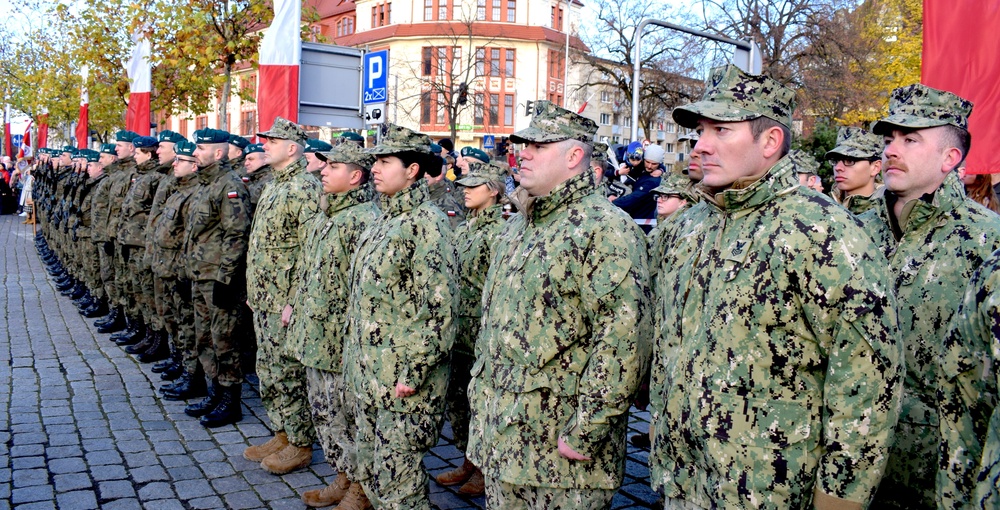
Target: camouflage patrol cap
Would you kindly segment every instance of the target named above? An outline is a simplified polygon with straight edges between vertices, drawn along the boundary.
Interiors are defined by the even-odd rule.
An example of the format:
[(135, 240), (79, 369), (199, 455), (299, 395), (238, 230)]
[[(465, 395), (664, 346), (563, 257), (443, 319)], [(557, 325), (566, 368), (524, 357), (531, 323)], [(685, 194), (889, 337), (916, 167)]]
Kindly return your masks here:
[(836, 146), (825, 154), (825, 160), (835, 160), (849, 158), (864, 160), (880, 157), (884, 147), (884, 142), (881, 136), (856, 127), (842, 127), (838, 132)]
[(662, 177), (660, 185), (653, 189), (652, 192), (655, 195), (676, 195), (687, 201), (695, 201), (696, 199), (691, 189), (691, 180), (686, 175), (670, 172)]
[(71, 145), (65, 145), (60, 152), (61, 153), (69, 153), (72, 157), (76, 155), (78, 151), (76, 148)]
[(359, 134), (352, 131), (346, 131), (341, 133), (339, 137), (339, 141), (349, 141), (356, 142), (360, 144), (364, 144), (365, 140), (363, 136)]
[(460, 152), (460, 156), (467, 158), (471, 158), (479, 161), (485, 163), (487, 163), (491, 161), (490, 155), (479, 149), (471, 147), (463, 147)]
[(165, 130), (158, 133), (158, 138), (159, 142), (168, 142), (177, 143), (181, 141), (186, 141), (186, 138), (178, 133), (170, 130)]
[(100, 158), (100, 153), (94, 150), (89, 149), (85, 149), (80, 151), (81, 156), (86, 159), (87, 162), (98, 162)]
[(732, 65), (716, 67), (711, 72), (705, 92), (700, 101), (673, 109), (672, 117), (681, 126), (691, 129), (695, 128), (700, 117), (723, 122), (735, 122), (752, 120), (764, 116), (790, 128), (792, 124), (792, 113), (795, 107), (795, 92), (765, 75), (751, 75)]
[(215, 144), (228, 143), (229, 137), (229, 133), (218, 129), (205, 128), (200, 130), (195, 131), (193, 136), (195, 144)]
[(185, 140), (177, 143), (175, 147), (175, 152), (177, 157), (180, 158), (181, 157), (194, 159), (194, 152), (196, 148), (196, 144)]
[(425, 134), (413, 131), (407, 128), (393, 124), (389, 124), (387, 133), (382, 139), (380, 144), (373, 148), (365, 149), (365, 153), (378, 156), (396, 154), (409, 151), (414, 151), (426, 154), (431, 154), (430, 147), (431, 141), (429, 137)]
[(486, 163), (476, 160), (469, 162), (469, 171), (462, 178), (455, 183), (465, 187), (474, 187), (493, 182), (504, 183), (509, 167), (506, 163), (494, 161)]
[(126, 142), (131, 143), (135, 138), (139, 136), (137, 133), (131, 131), (125, 130), (120, 130), (115, 135), (115, 142)]
[(796, 173), (803, 174), (809, 174), (818, 175), (819, 164), (815, 158), (810, 154), (799, 149), (794, 149), (789, 152), (788, 156), (791, 160), (795, 168)]
[(936, 89), (918, 83), (894, 89), (890, 97), (889, 116), (876, 122), (872, 127), (872, 132), (879, 135), (890, 134), (894, 126), (912, 129), (920, 129), (947, 125), (951, 125), (968, 130), (968, 117), (972, 114), (973, 103), (953, 93)]
[(252, 153), (264, 153), (263, 144), (250, 144), (244, 149), (244, 153), (248, 155)]
[(609, 147), (607, 143), (602, 142), (598, 142), (594, 144), (593, 151), (591, 157), (591, 162), (598, 162), (602, 163), (608, 161), (608, 153)]
[(105, 154), (114, 155), (112, 156), (117, 156), (116, 148), (114, 144), (102, 144), (100, 151), (100, 153)]
[(250, 141), (243, 137), (235, 134), (230, 134), (229, 137), (228, 143), (238, 148), (242, 149), (246, 149), (249, 144), (250, 146)]
[(317, 157), (324, 161), (332, 163), (338, 163), (355, 164), (367, 170), (371, 168), (375, 161), (375, 156), (365, 153), (364, 149), (355, 143), (347, 143), (345, 144), (339, 144), (326, 151), (316, 153)]
[(598, 128), (597, 124), (592, 120), (560, 107), (547, 100), (535, 101), (535, 112), (528, 127), (510, 135), (509, 139), (514, 143), (550, 143), (573, 139), (591, 145)]
[(324, 141), (317, 139), (307, 139), (306, 144), (304, 150), (305, 153), (315, 153), (324, 152), (328, 151), (332, 149), (332, 145)]
[(154, 147), (159, 144), (158, 139), (150, 136), (140, 136), (135, 138), (134, 138), (132, 142), (136, 148), (150, 148)]
[(265, 132), (258, 132), (257, 136), (263, 138), (269, 138), (289, 140), (305, 146), (308, 138), (306, 132), (298, 125), (282, 117), (278, 116), (275, 120), (271, 129)]

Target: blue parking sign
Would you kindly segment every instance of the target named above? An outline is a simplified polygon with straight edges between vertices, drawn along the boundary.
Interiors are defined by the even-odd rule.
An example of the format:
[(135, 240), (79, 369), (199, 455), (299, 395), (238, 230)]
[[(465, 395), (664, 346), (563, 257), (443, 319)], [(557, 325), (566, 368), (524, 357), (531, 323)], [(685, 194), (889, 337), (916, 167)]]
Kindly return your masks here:
[(362, 96), (364, 104), (374, 104), (387, 102), (388, 65), (388, 50), (377, 51), (366, 53), (363, 58), (363, 85)]

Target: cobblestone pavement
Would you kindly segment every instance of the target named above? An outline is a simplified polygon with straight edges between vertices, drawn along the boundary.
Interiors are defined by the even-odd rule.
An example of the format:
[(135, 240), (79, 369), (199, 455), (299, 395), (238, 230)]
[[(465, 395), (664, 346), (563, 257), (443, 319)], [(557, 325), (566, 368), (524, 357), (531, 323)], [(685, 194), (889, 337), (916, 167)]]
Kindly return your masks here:
[[(184, 403), (158, 399), (156, 389), (161, 383), (160, 378), (97, 331), (52, 284), (35, 250), (31, 225), (22, 225), (19, 216), (0, 216), (0, 237), (3, 241), (0, 281), (0, 434), (0, 509), (124, 509), (249, 508), (302, 509), (300, 493), (331, 483), (335, 475), (317, 446), (310, 468), (279, 477), (271, 475), (241, 456), (246, 446), (262, 442), (270, 435), (253, 377), (244, 387), (245, 419), (236, 425), (207, 430), (183, 413)], [(648, 508), (657, 497), (648, 486), (647, 452), (629, 445), (628, 480), (614, 500), (614, 508)], [(423, 461), (432, 476), (461, 463), (461, 453), (450, 443), (451, 431), (446, 424), (441, 441)], [(431, 482), (432, 503), (439, 509), (484, 509), (484, 498), (466, 499)], [(631, 432), (647, 432), (647, 413), (634, 412)]]

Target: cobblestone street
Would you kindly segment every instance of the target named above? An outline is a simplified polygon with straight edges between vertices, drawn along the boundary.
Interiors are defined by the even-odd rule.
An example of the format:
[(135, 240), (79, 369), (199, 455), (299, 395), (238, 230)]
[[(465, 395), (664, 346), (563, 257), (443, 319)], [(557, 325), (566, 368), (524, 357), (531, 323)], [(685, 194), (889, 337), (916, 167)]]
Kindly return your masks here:
[[(253, 378), (244, 385), (244, 420), (236, 425), (207, 430), (182, 412), (186, 403), (158, 399), (159, 376), (100, 333), (54, 288), (35, 250), (31, 225), (21, 225), (22, 217), (0, 215), (0, 238), (4, 239), (0, 300), (3, 315), (0, 321), (0, 509), (125, 509), (248, 508), (303, 509), (300, 493), (327, 485), (336, 477), (317, 446), (308, 469), (277, 477), (241, 456), (246, 446), (263, 442), (270, 434)], [(646, 451), (630, 446), (626, 483), (614, 501), (614, 508), (648, 508), (657, 498), (649, 487)], [(431, 475), (450, 469), (462, 461), (460, 452), (449, 442), (450, 428), (446, 426), (440, 442), (423, 461)], [(439, 509), (484, 508), (483, 498), (469, 500), (431, 482), (432, 502)], [(648, 413), (635, 412), (630, 433), (647, 432)]]

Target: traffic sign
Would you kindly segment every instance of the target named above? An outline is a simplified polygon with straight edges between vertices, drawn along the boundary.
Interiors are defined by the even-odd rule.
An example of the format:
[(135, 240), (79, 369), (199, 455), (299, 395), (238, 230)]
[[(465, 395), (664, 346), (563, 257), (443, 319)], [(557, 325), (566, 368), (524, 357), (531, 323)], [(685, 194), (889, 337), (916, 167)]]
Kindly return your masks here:
[(365, 53), (363, 60), (363, 103), (367, 105), (371, 104), (384, 103), (387, 101), (388, 68), (388, 50), (380, 50), (380, 51)]
[(386, 103), (373, 104), (365, 104), (365, 124), (372, 125), (383, 124), (385, 121)]
[(483, 147), (486, 149), (495, 149), (495, 135), (484, 135), (483, 142)]

